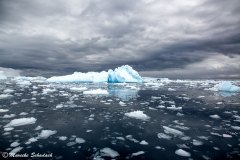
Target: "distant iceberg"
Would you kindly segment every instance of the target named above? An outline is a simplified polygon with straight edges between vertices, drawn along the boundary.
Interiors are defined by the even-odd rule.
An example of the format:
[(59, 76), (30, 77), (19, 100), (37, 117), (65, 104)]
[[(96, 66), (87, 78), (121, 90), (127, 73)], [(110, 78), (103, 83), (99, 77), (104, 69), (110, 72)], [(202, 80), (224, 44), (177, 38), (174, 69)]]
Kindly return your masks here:
[(74, 72), (73, 74), (64, 76), (55, 76), (48, 79), (46, 80), (49, 82), (92, 82), (94, 83), (99, 82), (118, 83), (139, 83), (143, 82), (143, 80), (141, 76), (139, 75), (137, 71), (136, 71), (131, 67), (127, 65), (126, 65), (119, 67), (114, 70), (108, 70), (108, 72), (104, 71), (100, 72), (89, 72), (85, 73), (79, 72)]
[(231, 92), (240, 92), (240, 87), (237, 86), (232, 84), (232, 83), (228, 81), (223, 81), (225, 82), (222, 82), (218, 84), (215, 85), (212, 89), (216, 91)]

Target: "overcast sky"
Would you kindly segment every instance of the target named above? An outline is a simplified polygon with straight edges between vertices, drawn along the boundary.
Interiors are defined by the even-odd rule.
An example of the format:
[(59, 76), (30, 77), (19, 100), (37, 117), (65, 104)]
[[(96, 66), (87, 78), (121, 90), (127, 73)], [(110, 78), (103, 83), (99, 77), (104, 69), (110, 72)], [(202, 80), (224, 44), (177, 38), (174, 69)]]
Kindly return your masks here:
[(28, 75), (33, 76), (40, 75), (45, 76), (70, 74), (75, 71), (99, 71), (117, 67), (124, 64), (128, 64), (145, 76), (177, 78), (240, 78), (240, 4), (239, 0), (88, 0), (0, 0), (0, 68), (20, 70), (22, 75)]

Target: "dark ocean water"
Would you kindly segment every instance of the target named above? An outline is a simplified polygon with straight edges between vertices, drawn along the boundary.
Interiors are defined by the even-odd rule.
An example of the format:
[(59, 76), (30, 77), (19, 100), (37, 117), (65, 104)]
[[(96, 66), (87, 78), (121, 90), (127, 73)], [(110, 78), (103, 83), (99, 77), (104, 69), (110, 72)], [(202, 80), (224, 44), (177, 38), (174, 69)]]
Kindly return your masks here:
[[(0, 90), (1, 95), (9, 95), (0, 97), (0, 109), (6, 110), (0, 113), (0, 151), (5, 154), (10, 152), (15, 148), (19, 147), (21, 148), (17, 154), (27, 154), (31, 155), (33, 152), (41, 154), (51, 154), (53, 159), (111, 159), (107, 153), (102, 150), (107, 148), (118, 153), (118, 156), (111, 158), (118, 159), (205, 159), (240, 159), (240, 93), (222, 93), (209, 90), (215, 83), (202, 81), (203, 82), (194, 81), (163, 83), (162, 82), (139, 84), (70, 84), (50, 84), (42, 81), (38, 81), (27, 83), (19, 83), (9, 80), (0, 82)], [(83, 94), (83, 91), (74, 91), (73, 87), (85, 87), (89, 90), (101, 88), (108, 91), (109, 95), (93, 95)], [(32, 117), (36, 119), (36, 123), (10, 127), (5, 127), (11, 120)], [(138, 110), (149, 116), (148, 120), (137, 119), (126, 116), (125, 113), (133, 112)], [(56, 133), (44, 139), (38, 138), (43, 130), (50, 130)], [(186, 151), (190, 157), (183, 157), (175, 152), (180, 149)], [(36, 138), (37, 142), (27, 143), (30, 138)], [(84, 141), (79, 143), (79, 139)], [(11, 143), (16, 142), (15, 145)]]

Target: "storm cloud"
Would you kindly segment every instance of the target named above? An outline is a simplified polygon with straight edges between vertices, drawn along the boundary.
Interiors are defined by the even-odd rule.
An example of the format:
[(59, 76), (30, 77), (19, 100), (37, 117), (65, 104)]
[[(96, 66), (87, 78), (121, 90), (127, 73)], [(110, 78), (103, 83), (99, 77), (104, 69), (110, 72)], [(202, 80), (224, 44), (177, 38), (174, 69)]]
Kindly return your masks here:
[(41, 75), (45, 76), (67, 74), (76, 71), (99, 71), (117, 67), (124, 64), (128, 64), (137, 70), (144, 76), (179, 78), (240, 78), (240, 5), (239, 0), (231, 0), (227, 1), (221, 0), (182, 0), (172, 0), (168, 1), (160, 0), (134, 0), (130, 1), (126, 0), (117, 1), (107, 0), (103, 1), (97, 0), (91, 0), (87, 1), (79, 0), (70, 0), (66, 1), (62, 0), (20, 0), (0, 0), (0, 67), (22, 70), (22, 74), (32, 76)]

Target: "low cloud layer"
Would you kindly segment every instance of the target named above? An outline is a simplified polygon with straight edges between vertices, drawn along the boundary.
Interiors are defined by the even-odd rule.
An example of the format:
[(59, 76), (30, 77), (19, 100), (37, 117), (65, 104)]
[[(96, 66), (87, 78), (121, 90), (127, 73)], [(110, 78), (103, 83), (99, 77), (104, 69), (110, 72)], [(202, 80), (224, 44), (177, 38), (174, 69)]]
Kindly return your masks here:
[[(10, 68), (22, 70), (22, 74), (29, 75), (41, 75), (45, 76), (66, 74), (76, 71), (99, 71), (117, 67), (124, 64), (129, 64), (144, 75), (161, 77), (165, 76), (173, 78), (203, 77), (212, 78), (232, 78), (230, 77), (240, 78), (240, 64), (239, 60), (240, 42), (240, 4), (238, 0), (208, 0), (204, 1), (196, 0), (186, 0), (182, 1), (178, 0), (166, 1), (161, 0), (119, 1), (105, 0), (107, 1), (93, 0), (86, 1), (72, 0), (67, 1), (61, 0), (57, 1), (39, 0), (8, 1), (0, 0), (0, 67)], [(222, 61), (225, 65), (220, 68), (215, 69), (211, 69), (212, 63)], [(235, 65), (227, 65), (230, 63), (235, 63)]]

